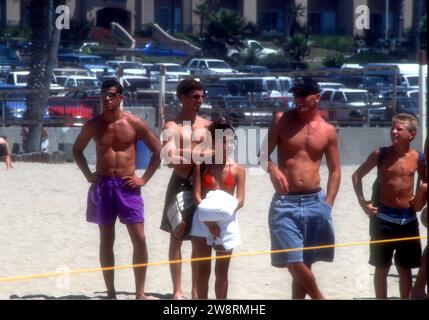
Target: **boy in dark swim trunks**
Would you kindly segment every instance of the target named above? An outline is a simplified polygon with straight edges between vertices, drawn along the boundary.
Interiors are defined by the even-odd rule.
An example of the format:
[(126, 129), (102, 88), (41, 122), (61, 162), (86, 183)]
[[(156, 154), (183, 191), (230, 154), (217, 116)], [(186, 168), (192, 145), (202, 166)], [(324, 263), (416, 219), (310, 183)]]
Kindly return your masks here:
[[(426, 165), (419, 160), (419, 153), (410, 147), (411, 141), (415, 138), (418, 128), (417, 119), (413, 116), (406, 114), (398, 114), (392, 118), (391, 139), (393, 144), (386, 148), (374, 150), (367, 159), (355, 172), (352, 177), (354, 188), (360, 205), (370, 219), (370, 232), (371, 240), (381, 240), (419, 236), (418, 222), (415, 211), (411, 208), (410, 202), (413, 198), (414, 175), (418, 168)], [(414, 240), (399, 241), (384, 243), (375, 243), (370, 245), (370, 256), (369, 263), (375, 267), (374, 283), (376, 298), (387, 299), (387, 276), (394, 256), (399, 276), (400, 296), (404, 299), (410, 298), (412, 285), (412, 276), (411, 269), (420, 267), (421, 246), (419, 238)], [(372, 168), (379, 166), (378, 181), (378, 202), (365, 200), (362, 188), (362, 179)], [(426, 172), (424, 167), (418, 171)], [(381, 165), (378, 157), (382, 157)]]
[[(147, 263), (148, 257), (144, 231), (143, 202), (141, 197), (140, 190), (154, 174), (160, 162), (160, 155), (161, 145), (158, 139), (149, 129), (146, 123), (137, 117), (122, 111), (120, 105), (123, 98), (122, 93), (123, 87), (115, 80), (108, 80), (102, 83), (102, 101), (103, 113), (90, 120), (83, 127), (73, 146), (74, 159), (88, 181), (91, 185), (88, 194), (87, 221), (98, 224), (100, 232), (100, 261), (103, 268), (114, 266), (114, 257), (113, 248), (115, 236), (115, 222), (117, 217), (126, 225), (134, 248), (133, 257), (133, 264), (142, 264)], [(142, 139), (152, 153), (152, 157), (148, 166), (142, 177), (135, 176), (136, 164), (136, 143), (138, 139)], [(136, 299), (146, 299), (144, 288), (146, 273), (146, 267), (135, 267)], [(96, 172), (91, 172), (83, 152), (92, 138), (95, 142), (96, 148)], [(114, 270), (104, 270), (103, 274), (109, 298), (116, 299), (116, 292), (114, 286)]]

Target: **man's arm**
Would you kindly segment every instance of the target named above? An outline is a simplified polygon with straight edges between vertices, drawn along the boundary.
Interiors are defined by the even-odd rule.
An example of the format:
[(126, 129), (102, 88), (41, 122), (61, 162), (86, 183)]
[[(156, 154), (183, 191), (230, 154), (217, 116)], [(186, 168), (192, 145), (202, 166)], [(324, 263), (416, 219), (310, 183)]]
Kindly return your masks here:
[(287, 193), (289, 188), (288, 187), (288, 183), (286, 178), (279, 168), (272, 161), (270, 157), (271, 154), (278, 144), (280, 139), (279, 129), (280, 129), (279, 123), (283, 116), (283, 112), (277, 112), (274, 116), (269, 129), (267, 137), (264, 142), (261, 148), (260, 157), (260, 164), (264, 170), (265, 170), (270, 174), (270, 178), (275, 189), (279, 193)]
[(415, 211), (419, 211), (423, 208), (427, 201), (427, 182), (421, 182), (419, 186), (417, 191), (413, 199), (410, 204), (411, 204), (411, 208)]
[(366, 201), (363, 194), (362, 178), (376, 166), (378, 161), (379, 153), (378, 148), (370, 154), (365, 162), (361, 164), (357, 170), (353, 173), (352, 178), (353, 185), (355, 193), (358, 199), (360, 205), (364, 211), (368, 216), (377, 214), (378, 208), (370, 201)]
[(144, 186), (151, 178), (154, 174), (159, 166), (160, 160), (161, 144), (159, 140), (152, 132), (144, 121), (139, 118), (136, 118), (136, 131), (139, 139), (141, 139), (152, 153), (151, 159), (142, 177), (141, 178), (141, 182), (140, 187)]
[(326, 158), (329, 174), (327, 188), (327, 195), (325, 200), (329, 205), (333, 206), (335, 199), (339, 189), (341, 178), (341, 170), (339, 153), (338, 146), (338, 140), (336, 130), (333, 126), (329, 126), (329, 141), (325, 151)]
[(98, 177), (93, 174), (90, 170), (86, 159), (83, 153), (84, 150), (87, 146), (89, 142), (92, 138), (92, 129), (90, 124), (85, 124), (82, 128), (80, 133), (76, 139), (73, 145), (73, 156), (76, 163), (82, 172), (89, 183), (93, 183), (98, 181)]

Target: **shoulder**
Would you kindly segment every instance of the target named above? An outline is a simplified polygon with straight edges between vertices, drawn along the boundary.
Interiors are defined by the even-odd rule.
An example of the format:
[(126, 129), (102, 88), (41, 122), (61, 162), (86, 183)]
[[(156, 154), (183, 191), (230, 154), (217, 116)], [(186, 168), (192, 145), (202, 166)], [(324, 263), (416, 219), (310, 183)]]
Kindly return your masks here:
[(180, 126), (179, 125), (176, 121), (169, 121), (164, 124), (163, 130), (166, 129), (176, 129)]
[(211, 121), (202, 117), (198, 116), (196, 118), (196, 123), (198, 123), (198, 127), (201, 128), (205, 128), (209, 127), (212, 123)]

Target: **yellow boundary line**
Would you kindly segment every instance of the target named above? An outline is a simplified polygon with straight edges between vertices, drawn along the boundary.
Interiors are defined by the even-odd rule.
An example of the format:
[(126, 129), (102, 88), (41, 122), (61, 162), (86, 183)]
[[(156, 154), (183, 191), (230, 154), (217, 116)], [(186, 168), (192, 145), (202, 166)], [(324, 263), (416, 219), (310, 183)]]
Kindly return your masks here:
[(191, 262), (203, 261), (221, 259), (240, 257), (253, 256), (267, 254), (272, 254), (296, 251), (315, 250), (330, 248), (356, 246), (368, 244), (374, 244), (394, 242), (423, 239), (427, 238), (427, 236), (421, 236), (417, 237), (411, 237), (390, 239), (371, 241), (362, 241), (336, 244), (332, 245), (316, 246), (299, 248), (295, 248), (276, 250), (265, 250), (232, 254), (228, 255), (193, 258), (174, 260), (168, 260), (138, 264), (124, 265), (120, 266), (91, 268), (81, 269), (63, 272), (52, 272), (41, 274), (24, 275), (20, 276), (4, 277), (0, 277), (0, 282), (11, 282), (34, 279), (63, 276), (102, 271), (115, 270), (120, 270), (134, 268), (172, 264), (176, 263)]

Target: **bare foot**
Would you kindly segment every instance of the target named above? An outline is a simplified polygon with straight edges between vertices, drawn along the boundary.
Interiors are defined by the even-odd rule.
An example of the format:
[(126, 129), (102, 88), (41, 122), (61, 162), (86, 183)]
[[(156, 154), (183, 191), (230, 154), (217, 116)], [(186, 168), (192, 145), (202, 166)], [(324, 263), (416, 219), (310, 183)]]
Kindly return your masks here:
[(187, 300), (187, 298), (180, 294), (176, 294), (178, 295), (173, 295), (173, 300)]

